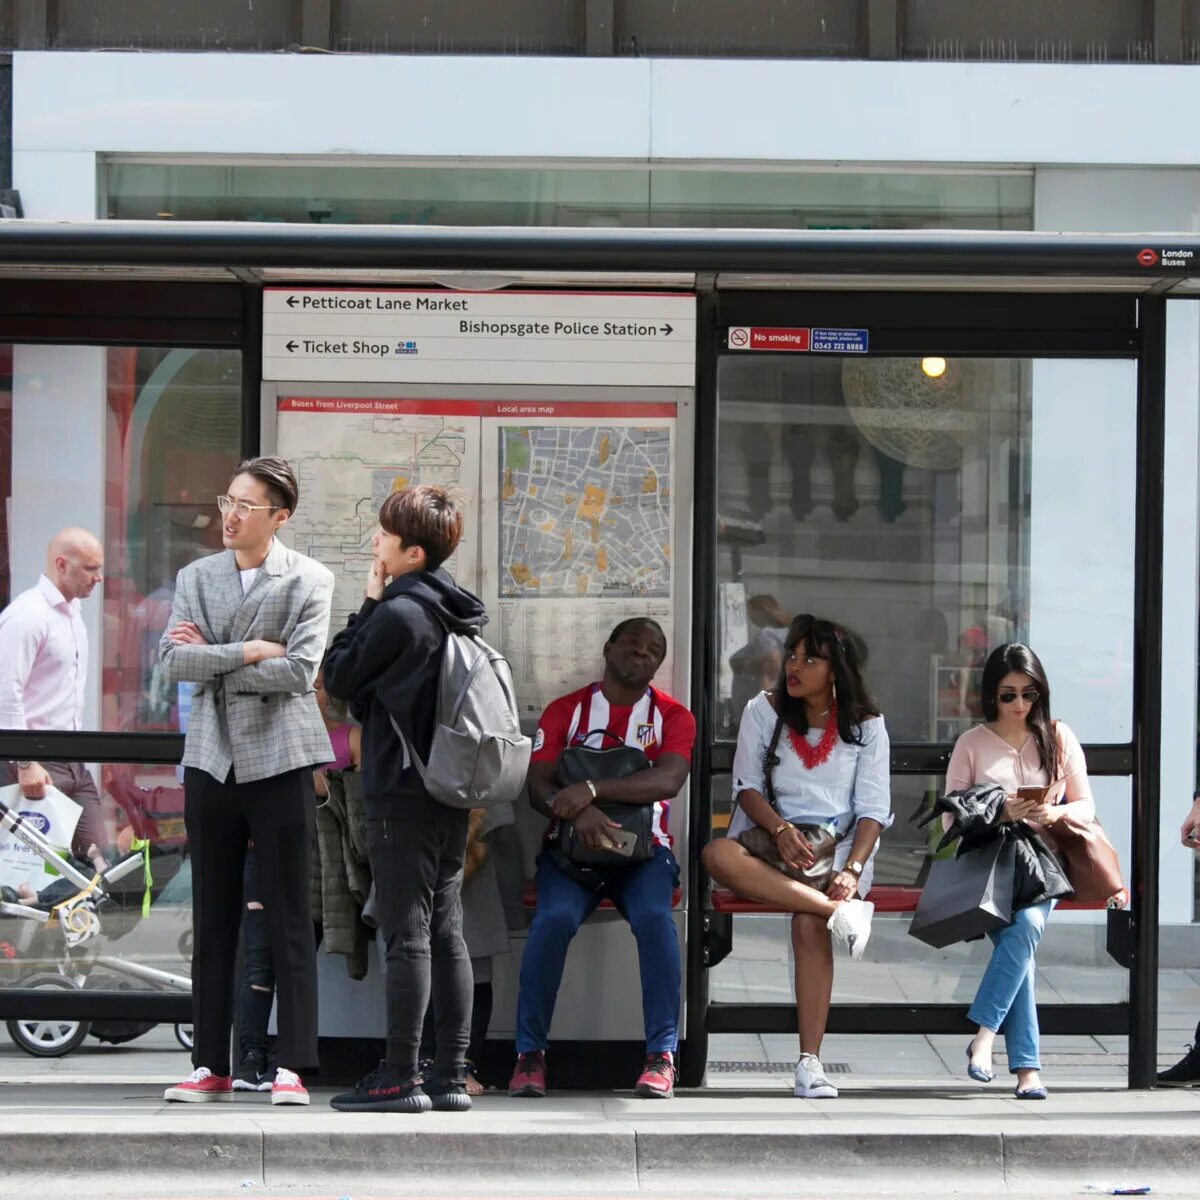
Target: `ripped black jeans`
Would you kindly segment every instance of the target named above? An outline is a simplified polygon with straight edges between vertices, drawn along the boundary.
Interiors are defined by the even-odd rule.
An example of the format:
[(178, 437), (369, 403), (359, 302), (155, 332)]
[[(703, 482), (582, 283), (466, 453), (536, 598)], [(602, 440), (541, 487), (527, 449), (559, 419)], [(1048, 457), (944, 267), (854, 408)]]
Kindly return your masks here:
[(242, 940), (244, 963), (240, 988), (238, 1020), (238, 1033), (241, 1057), (251, 1054), (265, 1064), (268, 1056), (268, 1026), (274, 998), (275, 982), (272, 958), (263, 909), (248, 907), (258, 901), (257, 859), (253, 846), (247, 849), (244, 866)]

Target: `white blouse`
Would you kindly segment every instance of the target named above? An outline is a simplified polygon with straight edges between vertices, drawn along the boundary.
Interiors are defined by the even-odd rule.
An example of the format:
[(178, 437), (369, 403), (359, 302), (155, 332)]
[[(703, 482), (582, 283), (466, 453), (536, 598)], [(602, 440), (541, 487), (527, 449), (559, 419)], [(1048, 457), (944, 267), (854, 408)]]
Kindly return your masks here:
[[(781, 818), (800, 824), (836, 824), (836, 835), (843, 838), (857, 819), (870, 818), (886, 829), (894, 822), (890, 800), (890, 742), (882, 716), (866, 720), (860, 728), (863, 745), (848, 744), (837, 738), (828, 760), (809, 770), (789, 742), (788, 730), (783, 730), (777, 749), (780, 764), (773, 769), (773, 783)], [(735, 798), (744, 790), (755, 790), (766, 798), (765, 759), (777, 718), (765, 691), (751, 699), (742, 715), (733, 767), (733, 793)], [(736, 837), (753, 824), (739, 805), (732, 816), (727, 836)], [(807, 739), (811, 746), (820, 741), (823, 729), (809, 729)]]

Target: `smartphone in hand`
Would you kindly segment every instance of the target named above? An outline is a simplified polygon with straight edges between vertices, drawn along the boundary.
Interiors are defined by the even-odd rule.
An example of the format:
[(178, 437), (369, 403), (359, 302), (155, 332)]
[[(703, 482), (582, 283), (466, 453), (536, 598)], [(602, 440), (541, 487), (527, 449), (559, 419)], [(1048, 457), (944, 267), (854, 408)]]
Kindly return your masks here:
[(605, 835), (609, 843), (605, 848), (613, 853), (625, 857), (632, 856), (637, 843), (637, 833), (621, 829), (607, 831)]
[(1017, 788), (1016, 795), (1019, 800), (1037, 805), (1043, 804), (1051, 786), (1042, 786), (1025, 786)]

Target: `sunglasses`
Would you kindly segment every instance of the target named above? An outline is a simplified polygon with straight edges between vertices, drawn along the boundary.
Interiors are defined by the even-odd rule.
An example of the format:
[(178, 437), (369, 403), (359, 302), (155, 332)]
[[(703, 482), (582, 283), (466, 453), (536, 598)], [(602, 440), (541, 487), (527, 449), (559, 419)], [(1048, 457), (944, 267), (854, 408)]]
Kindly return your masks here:
[(998, 703), (1007, 705), (1015, 703), (1018, 698), (1031, 705), (1036, 704), (1040, 694), (1037, 689), (1030, 688), (1019, 692), (1009, 690), (998, 692), (997, 697)]

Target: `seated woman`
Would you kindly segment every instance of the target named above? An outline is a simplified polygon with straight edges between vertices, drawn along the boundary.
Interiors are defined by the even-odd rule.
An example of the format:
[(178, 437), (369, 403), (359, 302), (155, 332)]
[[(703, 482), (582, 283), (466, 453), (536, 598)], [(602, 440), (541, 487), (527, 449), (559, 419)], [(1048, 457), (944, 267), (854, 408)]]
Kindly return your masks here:
[[(800, 1054), (795, 1073), (795, 1095), (807, 1098), (835, 1098), (838, 1092), (825, 1076), (819, 1058), (831, 998), (833, 971), (831, 931), (845, 942), (853, 958), (860, 958), (869, 938), (874, 905), (861, 899), (869, 890), (879, 835), (891, 824), (888, 734), (864, 684), (856, 643), (841, 627), (805, 614), (794, 619), (786, 638), (784, 664), (776, 690), (754, 696), (743, 713), (734, 765), (734, 790), (737, 806), (726, 837), (707, 844), (701, 862), (712, 877), (740, 895), (793, 913), (792, 930)], [(823, 891), (796, 878), (814, 859), (812, 848), (797, 826), (823, 826), (837, 839), (831, 878)], [(768, 858), (754, 856), (739, 839), (743, 833), (760, 854), (765, 846)]]
[[(1050, 720), (1050, 686), (1039, 658), (1028, 646), (1010, 642), (993, 651), (985, 662), (980, 690), (984, 722), (958, 737), (945, 777), (947, 793), (986, 783), (1002, 786), (1010, 795), (1000, 811), (1000, 820), (1035, 822), (1050, 829), (1069, 812), (1086, 822), (1096, 817), (1083, 752), (1077, 738), (1063, 722)], [(1011, 923), (989, 935), (994, 949), (967, 1018), (979, 1028), (967, 1049), (968, 1075), (979, 1083), (993, 1080), (992, 1053), (997, 1031), (1004, 1029), (1009, 1071), (1017, 1075), (1017, 1099), (1045, 1099), (1047, 1094), (1039, 1079), (1039, 1030), (1034, 991), (1035, 955), (1053, 900), (1015, 910)], [(1040, 799), (1018, 796), (1017, 788), (1046, 787)], [(947, 828), (951, 817), (942, 817)]]

